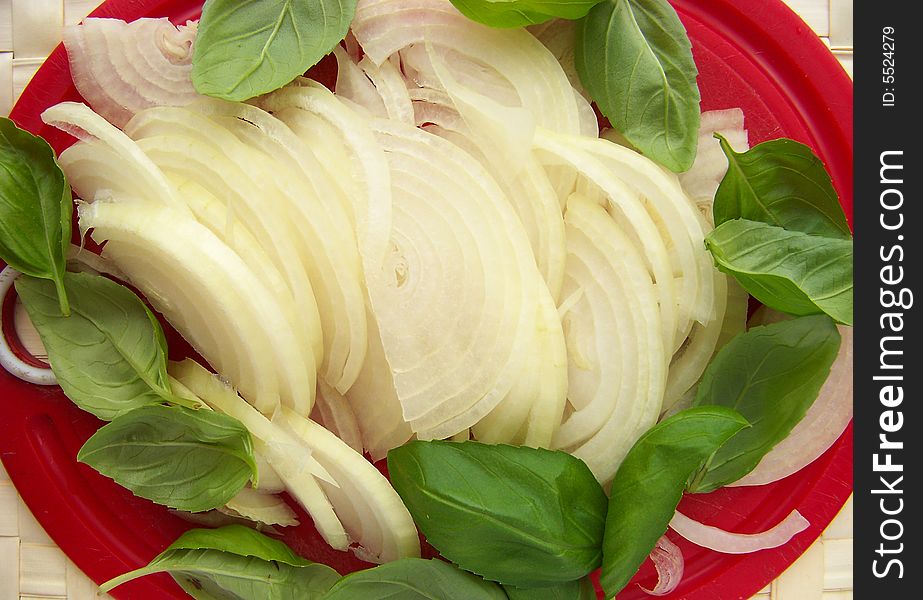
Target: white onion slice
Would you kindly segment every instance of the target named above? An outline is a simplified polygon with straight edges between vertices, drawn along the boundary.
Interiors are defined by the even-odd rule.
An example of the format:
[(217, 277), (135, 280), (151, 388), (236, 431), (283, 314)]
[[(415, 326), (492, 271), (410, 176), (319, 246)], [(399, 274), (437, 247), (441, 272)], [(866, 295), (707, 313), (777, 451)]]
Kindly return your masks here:
[[(13, 351), (5, 335), (0, 330), (0, 365), (13, 376), (29, 383), (49, 386), (57, 384), (57, 380), (51, 369), (36, 367), (21, 360)], [(0, 305), (1, 307), (10, 289), (21, 273), (6, 265), (0, 273)]]
[(393, 121), (372, 122), (391, 167), (394, 204), (394, 229), (391, 259), (379, 273), (366, 273), (369, 293), (404, 414), (421, 438), (445, 438), (471, 426), (495, 407), (510, 390), (523, 365), (525, 344), (534, 336), (538, 293), (548, 293), (538, 274), (526, 236), (507, 200), (480, 164), (446, 140)]
[(353, 541), (361, 547), (354, 552), (362, 559), (382, 563), (420, 555), (420, 544), (416, 527), (410, 514), (397, 493), (378, 469), (337, 437), (321, 426), (284, 408), (279, 419), (302, 440), (322, 466), (328, 469), (337, 482), (337, 487), (324, 486), (337, 514)]
[[(95, 177), (129, 177), (136, 178), (139, 192), (135, 196), (140, 199), (145, 198), (157, 202), (165, 203), (175, 210), (189, 214), (189, 210), (178, 197), (163, 174), (127, 135), (106, 121), (84, 104), (69, 102), (63, 102), (46, 109), (40, 117), (47, 124), (72, 134), (84, 141), (96, 139), (119, 159), (111, 163), (108, 169), (100, 169), (95, 172)], [(78, 174), (68, 168), (67, 149), (59, 158), (62, 168), (70, 181), (79, 179)], [(85, 201), (94, 201), (96, 194), (76, 186), (75, 187)], [(105, 189), (109, 187), (97, 185)]]
[(714, 133), (721, 133), (736, 151), (743, 152), (749, 148), (747, 131), (744, 127), (744, 114), (739, 108), (710, 111), (703, 112), (701, 116), (696, 157), (692, 167), (687, 171), (679, 175), (679, 180), (685, 191), (700, 207), (711, 222), (711, 205), (718, 187), (728, 168), (728, 161), (721, 148), (718, 140), (714, 138)]
[(666, 373), (666, 361), (654, 288), (640, 253), (605, 210), (588, 199), (574, 194), (569, 200), (566, 214), (568, 254), (564, 293), (569, 309), (562, 315), (568, 351), (568, 397), (573, 408), (555, 437), (554, 446), (568, 451), (585, 461), (602, 483), (610, 481), (631, 445), (655, 422), (660, 410)]
[(330, 431), (355, 451), (361, 454), (363, 450), (362, 440), (356, 416), (351, 406), (346, 398), (324, 381), (319, 380), (314, 409), (309, 417)]
[(112, 260), (153, 305), (211, 364), (243, 390), (248, 399), (265, 414), (272, 414), (281, 401), (306, 415), (313, 404), (315, 372), (305, 368), (304, 348), (296, 340), (277, 302), (235, 253), (197, 221), (162, 205), (98, 202), (78, 207), (81, 232), (93, 229), (93, 238), (98, 242), (107, 241), (103, 255)]
[[(493, 70), (510, 83), (519, 96), (520, 105), (533, 113), (538, 123), (552, 130), (577, 134), (581, 132), (581, 119), (573, 89), (555, 57), (526, 30), (495, 30), (467, 19), (446, 0), (362, 0), (358, 4), (352, 27), (353, 33), (370, 59), (379, 64), (403, 49), (426, 42), (443, 50), (450, 50), (465, 58), (467, 64), (480, 65), (480, 70)], [(453, 65), (464, 64), (451, 57), (446, 63)], [(425, 72), (425, 64), (418, 62), (416, 66)]]
[(729, 554), (747, 554), (761, 550), (779, 547), (789, 542), (794, 536), (808, 528), (810, 523), (795, 509), (784, 519), (771, 529), (755, 534), (742, 534), (729, 532), (716, 527), (705, 525), (688, 517), (677, 511), (670, 523), (670, 527), (685, 539), (697, 545), (719, 552)]
[[(748, 486), (768, 484), (788, 476), (800, 470), (818, 458), (836, 442), (848, 425), (853, 415), (853, 327), (838, 326), (841, 337), (841, 345), (838, 355), (831, 368), (829, 376), (823, 385), (817, 398), (801, 420), (792, 430), (789, 435), (764, 456), (756, 468), (730, 486)], [(768, 311), (764, 308), (757, 312), (767, 312), (772, 316), (764, 317), (762, 323), (768, 323), (785, 317), (775, 311)]]
[(368, 314), (369, 330), (368, 349), (365, 362), (357, 380), (346, 395), (356, 417), (364, 448), (368, 451), (373, 460), (377, 461), (386, 457), (388, 451), (403, 444), (412, 438), (414, 434), (409, 424), (404, 420), (400, 401), (396, 392), (390, 366), (387, 361), (378, 328), (377, 320), (369, 308)]
[(88, 18), (80, 25), (64, 27), (63, 37), (75, 86), (80, 93), (98, 113), (120, 128), (138, 111), (154, 106), (181, 106), (194, 100), (197, 96), (191, 80), (192, 48), (197, 29), (197, 21), (189, 21), (185, 25), (175, 26), (166, 18), (158, 19), (142, 18), (129, 23), (115, 19)]
[(681, 582), (684, 572), (684, 558), (679, 547), (665, 535), (659, 538), (654, 549), (649, 556), (657, 571), (658, 579), (656, 586), (652, 589), (640, 588), (648, 594), (655, 596), (664, 596), (675, 590)]
[(318, 480), (336, 486), (333, 476), (312, 455), (312, 450), (285, 429), (255, 410), (231, 388), (196, 362), (188, 359), (177, 363), (170, 363), (168, 367), (170, 374), (186, 386), (213, 409), (238, 419), (253, 435), (255, 452), (264, 456), (285, 484), (286, 490), (310, 515), (318, 531), (327, 543), (336, 549), (345, 550), (349, 545), (348, 536)]
[(224, 506), (216, 510), (230, 516), (241, 517), (259, 524), (267, 525), (292, 526), (297, 526), (299, 522), (295, 513), (280, 497), (257, 490), (246, 486)]

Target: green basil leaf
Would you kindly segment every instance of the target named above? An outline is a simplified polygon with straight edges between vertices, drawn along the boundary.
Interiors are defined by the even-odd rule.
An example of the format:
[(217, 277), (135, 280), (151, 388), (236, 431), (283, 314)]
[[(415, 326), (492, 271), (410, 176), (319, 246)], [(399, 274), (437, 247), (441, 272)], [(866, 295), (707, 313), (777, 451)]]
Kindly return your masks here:
[(578, 580), (565, 583), (549, 588), (531, 588), (527, 589), (508, 586), (502, 586), (510, 600), (596, 600), (597, 596), (591, 580), (587, 577)]
[(136, 409), (117, 418), (97, 431), (82, 447), (77, 458), (139, 496), (171, 508), (193, 512), (207, 511), (222, 506), (242, 489), (248, 480), (257, 476), (250, 435), (246, 428), (235, 419), (212, 411), (155, 405)]
[(184, 533), (173, 543), (169, 546), (167, 550), (198, 550), (207, 549), (254, 557), (267, 561), (275, 561), (294, 566), (307, 566), (313, 563), (297, 555), (284, 543), (266, 536), (249, 527), (241, 525), (228, 525), (214, 529), (193, 529)]
[(676, 172), (688, 170), (694, 162), (697, 146), (700, 111), (700, 94), (696, 83), (697, 69), (693, 60), (689, 38), (676, 12), (667, 0), (609, 0), (596, 5), (583, 20), (578, 23), (575, 53), (575, 64), (582, 83), (601, 111), (629, 142), (647, 156)]
[(45, 140), (19, 128), (8, 118), (0, 117), (0, 212), (0, 258), (13, 268), (27, 275), (50, 280), (54, 283), (60, 313), (69, 314), (69, 303), (63, 284), (67, 251), (71, 238), (73, 204), (70, 187), (63, 172), (56, 162), (53, 151)]
[(787, 436), (813, 403), (827, 378), (840, 346), (840, 335), (834, 322), (825, 315), (814, 315), (758, 327), (737, 336), (718, 352), (702, 376), (694, 402), (695, 406), (718, 405), (737, 409), (753, 426), (738, 433), (719, 449), (688, 488), (692, 493), (707, 492), (736, 481), (754, 469), (766, 453)]
[(572, 20), (580, 19), (586, 15), (592, 7), (604, 0), (571, 0), (563, 2), (559, 0), (451, 0), (453, 5), (463, 14), (473, 20), (493, 27), (502, 28), (519, 27), (542, 23), (556, 17)]
[(198, 93), (234, 101), (242, 101), (280, 88), (305, 72), (327, 54), (344, 38), (355, 13), (357, 0), (207, 0), (204, 5), (196, 39), (192, 63), (192, 81)]
[(266, 561), (256, 557), (215, 550), (168, 549), (153, 559), (149, 565), (116, 578), (102, 585), (101, 590), (105, 592), (134, 579), (157, 573), (169, 573), (185, 591), (198, 600), (318, 600), (340, 578), (336, 571), (322, 564), (313, 563), (303, 566), (296, 566), (274, 561)]
[(324, 600), (507, 600), (507, 596), (498, 585), (484, 580), (455, 566), (437, 559), (431, 560), (407, 558), (351, 574), (342, 579), (324, 596)]
[(608, 598), (615, 596), (630, 580), (666, 530), (689, 479), (713, 453), (748, 424), (740, 414), (730, 408), (709, 406), (684, 410), (652, 427), (631, 448), (613, 479), (603, 545), (603, 560), (600, 580)]
[(713, 208), (715, 224), (719, 225), (727, 221), (740, 218), (774, 225), (790, 231), (841, 239), (851, 239), (851, 233), (830, 177), (819, 157), (807, 146), (790, 139), (778, 139), (762, 143), (743, 153), (736, 153), (722, 135), (715, 133), (729, 162), (729, 168), (717, 191)]
[(737, 219), (723, 223), (706, 236), (705, 242), (720, 270), (733, 276), (756, 299), (774, 309), (794, 315), (826, 313), (840, 323), (851, 325), (853, 320), (853, 249), (851, 240), (811, 235), (749, 220)]
[(606, 509), (605, 494), (588, 468), (582, 461), (566, 453), (529, 448), (465, 442), (417, 441), (393, 450), (388, 454), (388, 466), (392, 483), (430, 543), (452, 562), (487, 579), (521, 587), (544, 587), (584, 577), (598, 566)]
[(158, 321), (137, 296), (128, 289), (102, 276), (66, 272), (63, 277), (63, 285), (71, 304), (71, 316), (62, 315), (52, 282), (22, 276), (16, 283), (16, 289), (47, 350), (51, 367), (65, 394), (80, 408), (104, 420), (111, 420), (141, 406), (169, 401), (180, 404), (189, 404), (172, 394), (166, 369), (167, 358), (163, 331)]

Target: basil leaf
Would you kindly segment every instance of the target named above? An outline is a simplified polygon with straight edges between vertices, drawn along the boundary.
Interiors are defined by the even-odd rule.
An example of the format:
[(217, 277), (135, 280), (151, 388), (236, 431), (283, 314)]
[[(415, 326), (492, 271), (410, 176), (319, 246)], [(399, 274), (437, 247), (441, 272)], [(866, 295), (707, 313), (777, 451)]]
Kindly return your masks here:
[(717, 353), (703, 375), (694, 402), (695, 406), (718, 405), (737, 409), (753, 426), (741, 431), (720, 448), (688, 488), (693, 493), (707, 492), (736, 481), (754, 469), (766, 453), (787, 436), (813, 403), (828, 375), (839, 350), (840, 336), (835, 323), (825, 314), (794, 319), (755, 328), (734, 338)]
[(713, 212), (716, 225), (739, 218), (766, 223), (791, 231), (840, 239), (851, 239), (851, 233), (830, 177), (820, 159), (809, 147), (790, 139), (778, 139), (762, 143), (743, 153), (736, 153), (725, 138), (715, 133), (729, 162), (729, 168), (716, 193)]
[(297, 555), (284, 543), (266, 536), (249, 527), (241, 525), (228, 525), (214, 529), (193, 529), (184, 533), (173, 543), (169, 546), (167, 550), (197, 550), (206, 549), (232, 553), (242, 556), (251, 556), (267, 561), (275, 561), (294, 566), (307, 566), (313, 563)]
[(407, 558), (351, 574), (343, 578), (324, 596), (324, 600), (507, 600), (507, 596), (498, 585), (486, 581), (455, 566), (437, 559), (430, 560)]
[(274, 561), (266, 561), (256, 557), (208, 549), (193, 550), (185, 549), (168, 549), (153, 559), (149, 565), (116, 578), (102, 585), (101, 590), (105, 592), (134, 579), (157, 573), (169, 573), (185, 591), (198, 600), (318, 600), (340, 578), (333, 569), (321, 564), (311, 563), (305, 566), (295, 566)]
[(548, 588), (532, 588), (526, 589), (509, 586), (502, 586), (509, 600), (596, 600), (596, 593), (591, 581), (587, 576), (582, 579), (561, 584)]
[(19, 128), (8, 118), (0, 117), (0, 212), (0, 258), (13, 268), (22, 273), (54, 282), (59, 309), (62, 314), (69, 314), (69, 303), (63, 284), (67, 251), (71, 238), (73, 204), (70, 187), (63, 172), (56, 162), (53, 151), (45, 140)]
[(392, 483), (430, 543), (452, 562), (487, 579), (521, 587), (544, 587), (584, 577), (598, 566), (606, 509), (605, 494), (588, 468), (582, 461), (566, 453), (522, 447), (488, 445), (475, 442), (417, 442), (389, 451), (388, 466)]
[(563, 2), (559, 0), (451, 0), (453, 5), (463, 14), (473, 20), (496, 28), (510, 28), (542, 23), (556, 17), (572, 20), (580, 19), (586, 15), (592, 7), (604, 0), (571, 0)]
[(638, 440), (627, 454), (613, 479), (603, 545), (603, 560), (600, 580), (608, 598), (615, 596), (630, 580), (666, 530), (688, 480), (718, 448), (747, 425), (747, 421), (736, 411), (723, 407), (712, 406), (687, 409), (655, 425)]
[(722, 224), (706, 236), (705, 242), (712, 255), (719, 270), (733, 276), (756, 299), (774, 309), (794, 315), (826, 313), (842, 324), (851, 325), (853, 320), (853, 253), (851, 240), (811, 235), (749, 220), (737, 219)]
[(676, 172), (687, 171), (692, 165), (696, 155), (700, 110), (700, 94), (696, 83), (697, 69), (693, 60), (690, 41), (676, 12), (667, 0), (609, 0), (596, 5), (578, 25), (575, 52), (575, 63), (581, 82), (601, 111), (629, 142), (647, 156)]
[(205, 511), (222, 506), (242, 489), (248, 480), (257, 476), (250, 435), (245, 427), (233, 418), (207, 410), (194, 410), (156, 405), (136, 409), (117, 418), (97, 431), (80, 449), (77, 458), (139, 496), (171, 508), (193, 512)]
[(63, 316), (52, 282), (22, 276), (16, 283), (16, 289), (47, 350), (51, 367), (65, 394), (80, 408), (104, 420), (111, 420), (139, 407), (168, 401), (185, 405), (190, 403), (172, 395), (166, 368), (167, 359), (164, 335), (159, 322), (135, 294), (128, 289), (102, 276), (66, 272), (63, 277), (63, 285), (71, 304), (71, 316)]
[(327, 54), (344, 38), (355, 13), (357, 0), (207, 0), (204, 5), (195, 43), (192, 65), (192, 81), (198, 93), (233, 101), (242, 101), (280, 88), (305, 72)]

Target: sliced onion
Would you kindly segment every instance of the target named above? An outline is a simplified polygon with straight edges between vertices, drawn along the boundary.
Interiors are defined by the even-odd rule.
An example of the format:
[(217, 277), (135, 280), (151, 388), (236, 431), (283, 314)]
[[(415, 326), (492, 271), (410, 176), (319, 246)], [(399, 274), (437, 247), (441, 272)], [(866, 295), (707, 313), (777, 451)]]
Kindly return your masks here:
[[(793, 474), (814, 461), (830, 448), (840, 437), (853, 417), (853, 327), (838, 326), (841, 337), (841, 344), (838, 355), (831, 368), (830, 373), (814, 402), (800, 422), (793, 428), (789, 435), (764, 456), (756, 468), (730, 486), (747, 486), (768, 484)], [(790, 317), (771, 311), (764, 307), (753, 316), (765, 324)]]
[(107, 241), (103, 255), (112, 260), (151, 303), (217, 369), (237, 385), (263, 414), (273, 414), (281, 401), (304, 414), (308, 413), (313, 402), (315, 371), (305, 369), (308, 360), (283, 316), (284, 311), (237, 255), (206, 228), (194, 220), (163, 205), (98, 202), (79, 206), (81, 231), (94, 230), (92, 236), (99, 243)]
[[(57, 380), (51, 369), (33, 366), (19, 358), (10, 346), (3, 331), (0, 329), (0, 365), (12, 375), (24, 381), (39, 385), (57, 385)], [(6, 265), (0, 273), (0, 305), (3, 304), (10, 289), (21, 273)]]
[(373, 460), (377, 461), (386, 457), (388, 451), (403, 444), (412, 438), (414, 434), (409, 424), (404, 420), (400, 401), (396, 392), (390, 366), (387, 361), (374, 314), (369, 310), (368, 314), (369, 330), (368, 350), (364, 364), (358, 378), (346, 395), (356, 417), (364, 448), (368, 451)]
[(728, 163), (718, 140), (713, 137), (715, 132), (722, 134), (736, 151), (743, 152), (749, 148), (747, 132), (744, 128), (744, 114), (739, 108), (703, 112), (701, 116), (696, 158), (692, 167), (678, 177), (686, 193), (703, 209), (703, 214), (711, 221), (711, 205), (718, 187), (728, 168)]
[(196, 362), (188, 359), (178, 363), (170, 363), (168, 368), (171, 375), (184, 384), (213, 409), (238, 419), (253, 435), (255, 452), (263, 455), (285, 484), (286, 491), (307, 511), (324, 540), (335, 549), (344, 550), (349, 546), (348, 536), (318, 480), (335, 486), (336, 482), (330, 472), (313, 457), (311, 449), (285, 429), (256, 411), (231, 388)]
[(685, 539), (697, 545), (719, 552), (729, 554), (745, 554), (765, 549), (776, 548), (789, 542), (794, 536), (808, 528), (811, 524), (795, 509), (778, 524), (770, 529), (757, 534), (742, 534), (729, 532), (716, 527), (705, 525), (688, 517), (677, 511), (670, 523), (670, 527)]
[(378, 469), (337, 437), (321, 426), (289, 410), (283, 410), (280, 417), (285, 426), (295, 433), (311, 450), (313, 455), (333, 476), (337, 483), (337, 487), (323, 486), (352, 541), (361, 547), (354, 552), (362, 559), (377, 563), (382, 563), (420, 555), (420, 545), (416, 527), (411, 516), (398, 494)]
[(526, 344), (534, 336), (538, 294), (548, 292), (538, 275), (524, 231), (499, 188), (476, 161), (450, 143), (432, 134), (394, 122), (374, 121), (373, 126), (390, 162), (394, 205), (394, 228), (391, 258), (379, 273), (366, 273), (369, 293), (404, 414), (420, 438), (445, 438), (471, 426), (492, 410), (510, 390), (523, 365)]
[(218, 511), (232, 516), (241, 517), (259, 524), (267, 525), (294, 526), (299, 524), (296, 514), (279, 496), (265, 493), (249, 487), (245, 487), (227, 503), (225, 507), (217, 508)]
[(332, 174), (353, 182), (352, 188), (348, 190), (355, 222), (357, 239), (366, 277), (381, 268), (388, 251), (392, 220), (391, 186), (388, 165), (381, 148), (364, 119), (321, 85), (310, 80), (301, 80), (298, 85), (282, 89), (259, 100), (262, 107), (275, 113), (313, 148), (312, 136), (319, 132), (324, 134), (316, 138), (316, 144), (335, 146), (334, 157), (340, 163), (332, 169)]
[(361, 454), (364, 450), (356, 416), (348, 400), (323, 381), (319, 381), (315, 404), (310, 418), (330, 431), (355, 451)]
[(677, 293), (674, 289), (674, 267), (665, 243), (654, 221), (648, 212), (640, 195), (634, 192), (596, 157), (576, 145), (571, 136), (558, 136), (549, 132), (540, 131), (536, 137), (536, 145), (544, 164), (550, 163), (556, 167), (564, 165), (577, 172), (581, 178), (591, 181), (617, 209), (609, 213), (619, 217), (616, 222), (642, 254), (651, 278), (656, 284), (657, 301), (654, 305), (659, 306), (664, 352), (671, 352), (674, 346), (675, 332), (677, 328)]
[(347, 99), (365, 109), (371, 114), (378, 117), (386, 118), (388, 115), (382, 98), (369, 78), (358, 65), (358, 59), (353, 59), (341, 46), (336, 46), (333, 51), (337, 61), (337, 78), (335, 86), (335, 92), (338, 97)]
[(181, 106), (194, 100), (197, 96), (191, 80), (191, 67), (193, 44), (197, 29), (198, 21), (188, 21), (185, 25), (175, 26), (166, 18), (158, 19), (142, 18), (129, 23), (120, 20), (89, 18), (80, 25), (64, 27), (63, 37), (75, 86), (80, 93), (98, 113), (120, 128), (137, 112), (151, 106)]
[[(135, 198), (165, 203), (175, 210), (189, 214), (188, 209), (177, 196), (163, 174), (126, 134), (110, 124), (84, 104), (64, 101), (47, 109), (40, 115), (45, 123), (72, 134), (85, 141), (96, 140), (109, 151), (105, 156), (108, 167), (94, 163), (85, 169), (78, 160), (72, 165), (68, 156), (70, 149), (63, 151), (58, 159), (69, 181), (84, 200), (93, 202), (99, 189), (111, 190), (121, 197), (120, 190)], [(126, 178), (135, 179), (135, 184), (111, 186), (94, 182), (91, 187), (85, 188), (80, 182), (83, 176), (101, 178), (105, 182), (109, 177), (120, 183)], [(91, 157), (82, 154), (83, 161), (93, 161)], [(80, 148), (78, 144), (71, 149)]]
[(635, 441), (655, 422), (660, 410), (666, 372), (666, 362), (654, 287), (640, 254), (612, 218), (601, 206), (575, 194), (569, 199), (565, 220), (567, 224), (568, 261), (565, 273), (564, 298), (576, 298), (562, 317), (567, 342), (569, 399), (572, 409), (555, 437), (554, 446), (568, 451), (584, 461), (603, 484), (611, 480), (623, 458)]
[(658, 576), (658, 581), (654, 589), (640, 588), (648, 594), (656, 596), (664, 596), (675, 590), (681, 582), (684, 572), (684, 558), (680, 549), (665, 535), (660, 537), (649, 557), (656, 568)]
[[(361, 0), (351, 29), (368, 57), (379, 65), (392, 55), (414, 45), (431, 44), (442, 51), (449, 50), (467, 60), (449, 58), (446, 62), (452, 65), (478, 65), (479, 71), (491, 70), (496, 72), (516, 90), (521, 106), (532, 112), (539, 124), (552, 130), (577, 134), (581, 131), (581, 120), (573, 89), (555, 57), (537, 40), (525, 30), (496, 30), (473, 22), (462, 15), (446, 0)], [(417, 61), (415, 68), (426, 75), (425, 63)]]

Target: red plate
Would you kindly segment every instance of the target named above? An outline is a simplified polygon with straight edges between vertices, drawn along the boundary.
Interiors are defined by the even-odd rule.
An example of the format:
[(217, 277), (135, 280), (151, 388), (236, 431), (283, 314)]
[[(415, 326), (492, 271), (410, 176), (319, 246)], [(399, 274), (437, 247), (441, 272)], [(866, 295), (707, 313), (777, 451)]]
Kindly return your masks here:
[[(812, 146), (826, 163), (851, 223), (852, 217), (852, 83), (833, 56), (804, 22), (778, 0), (676, 0), (676, 5), (692, 39), (704, 109), (743, 107), (752, 144), (786, 135)], [(73, 459), (82, 443), (101, 423), (77, 409), (56, 389), (39, 388), (18, 381), (0, 370), (0, 409), (6, 422), (0, 440), (0, 455), (15, 485), (41, 524), (72, 560), (98, 583), (146, 563), (190, 525), (152, 503), (137, 498)], [(769, 528), (797, 508), (812, 524), (784, 547), (741, 556), (722, 555), (694, 546), (671, 534), (686, 557), (686, 577), (670, 598), (710, 600), (748, 598), (776, 577), (816, 539), (845, 502), (852, 489), (852, 426), (838, 442), (812, 465), (782, 481), (763, 487), (724, 489), (708, 495), (686, 497), (680, 507), (688, 515), (729, 530), (752, 534)], [(20, 125), (46, 137), (59, 152), (71, 140), (40, 123), (41, 110), (62, 100), (80, 100), (72, 85), (65, 52), (59, 47), (37, 73), (11, 114)], [(193, 0), (110, 0), (94, 14), (131, 20), (143, 16), (168, 16), (177, 23), (197, 15), (201, 3)], [(286, 531), (285, 541), (306, 557), (329, 563), (344, 571), (366, 566), (354, 558), (328, 549), (308, 524)], [(126, 599), (185, 598), (166, 575), (144, 579), (117, 589), (114, 596)], [(648, 598), (636, 583), (652, 589), (656, 580), (652, 567), (647, 563), (618, 599)], [(183, 348), (174, 342), (173, 352)], [(302, 523), (311, 523), (302, 513)]]

